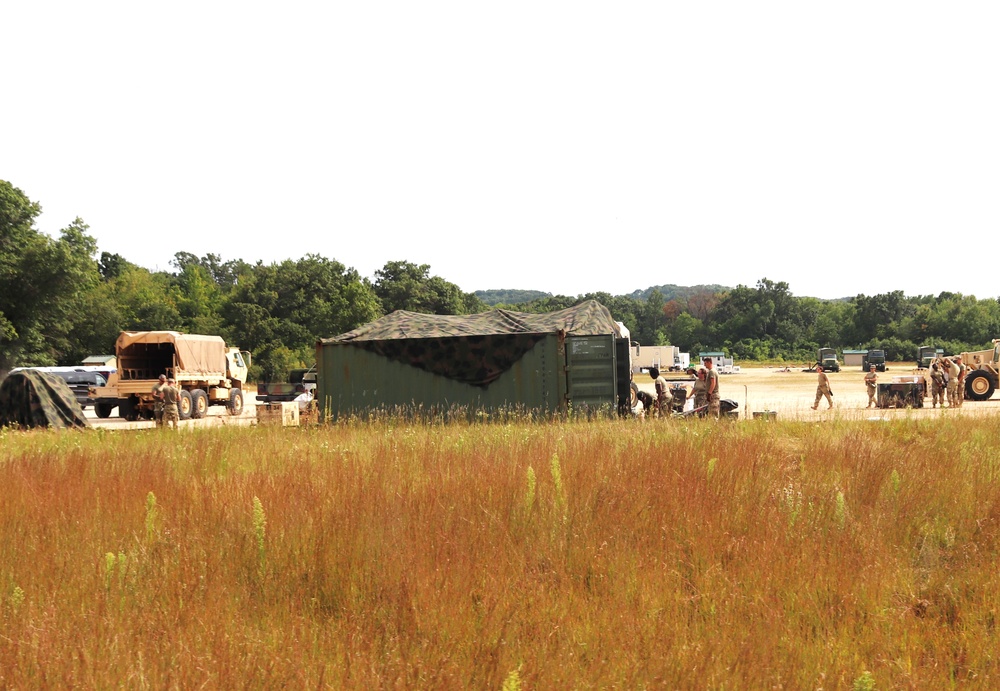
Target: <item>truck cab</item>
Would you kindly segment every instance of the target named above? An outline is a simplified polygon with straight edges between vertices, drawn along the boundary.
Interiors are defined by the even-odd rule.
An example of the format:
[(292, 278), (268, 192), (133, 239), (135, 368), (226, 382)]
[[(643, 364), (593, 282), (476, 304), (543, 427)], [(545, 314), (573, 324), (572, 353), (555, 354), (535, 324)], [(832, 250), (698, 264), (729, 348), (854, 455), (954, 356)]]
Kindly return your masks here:
[(840, 372), (840, 365), (834, 348), (820, 348), (818, 351), (818, 356), (817, 360), (818, 364), (822, 366), (825, 371), (832, 372)]
[(932, 362), (943, 354), (943, 349), (932, 346), (921, 346), (918, 349), (916, 366), (921, 369), (929, 369)]
[(247, 351), (242, 351), (237, 348), (231, 347), (227, 349), (227, 376), (231, 382), (238, 382), (243, 383), (247, 381), (249, 370), (251, 363), (251, 354)]
[(886, 372), (886, 366), (885, 351), (881, 349), (869, 349), (863, 359), (862, 371), (868, 371), (870, 367), (874, 365), (877, 371), (882, 372)]

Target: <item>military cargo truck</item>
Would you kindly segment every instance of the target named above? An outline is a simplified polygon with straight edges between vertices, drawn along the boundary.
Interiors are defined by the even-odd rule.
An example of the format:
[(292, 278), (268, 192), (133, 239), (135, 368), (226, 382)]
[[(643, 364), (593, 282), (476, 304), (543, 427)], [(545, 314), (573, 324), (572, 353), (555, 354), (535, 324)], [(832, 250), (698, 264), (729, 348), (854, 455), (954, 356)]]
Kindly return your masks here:
[(932, 362), (937, 358), (943, 355), (943, 349), (932, 346), (920, 346), (918, 349), (916, 367), (922, 369), (929, 369)]
[(868, 371), (873, 364), (878, 372), (886, 372), (886, 366), (885, 351), (880, 349), (869, 349), (863, 359), (862, 368), (863, 371)]
[(825, 371), (832, 372), (840, 372), (840, 365), (836, 354), (836, 350), (832, 348), (818, 348), (817, 364), (821, 365)]
[(107, 418), (116, 406), (120, 417), (130, 420), (153, 417), (154, 402), (151, 390), (161, 374), (174, 378), (181, 391), (178, 407), (180, 419), (204, 418), (210, 405), (225, 405), (231, 415), (240, 415), (244, 406), (244, 392), (250, 361), (250, 353), (226, 345), (220, 336), (187, 334), (171, 331), (146, 331), (142, 332), (122, 332), (116, 342), (117, 371), (110, 377), (106, 386), (93, 388), (90, 393), (98, 417)]

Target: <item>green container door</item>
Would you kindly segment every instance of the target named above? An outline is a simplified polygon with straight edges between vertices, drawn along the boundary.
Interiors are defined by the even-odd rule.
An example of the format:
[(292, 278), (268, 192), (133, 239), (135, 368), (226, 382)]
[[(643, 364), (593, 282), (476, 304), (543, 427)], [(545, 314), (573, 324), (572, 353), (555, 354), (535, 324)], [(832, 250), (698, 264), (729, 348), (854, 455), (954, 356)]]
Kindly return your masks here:
[(612, 334), (599, 336), (572, 336), (567, 338), (566, 347), (567, 397), (571, 410), (596, 409), (615, 410), (618, 403), (615, 338)]

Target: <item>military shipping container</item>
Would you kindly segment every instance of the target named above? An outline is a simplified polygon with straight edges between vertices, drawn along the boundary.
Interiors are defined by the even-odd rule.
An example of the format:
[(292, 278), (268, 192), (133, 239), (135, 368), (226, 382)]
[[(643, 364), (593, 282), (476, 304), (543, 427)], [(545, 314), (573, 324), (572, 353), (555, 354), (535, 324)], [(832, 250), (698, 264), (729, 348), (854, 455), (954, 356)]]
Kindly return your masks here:
[(568, 309), (541, 315), (498, 310), (467, 316), (430, 315), (399, 311), (350, 332), (317, 342), (317, 401), (321, 419), (334, 419), (379, 410), (424, 413), (516, 411), (540, 415), (623, 410), (629, 396), (629, 348), (610, 312), (594, 300)]

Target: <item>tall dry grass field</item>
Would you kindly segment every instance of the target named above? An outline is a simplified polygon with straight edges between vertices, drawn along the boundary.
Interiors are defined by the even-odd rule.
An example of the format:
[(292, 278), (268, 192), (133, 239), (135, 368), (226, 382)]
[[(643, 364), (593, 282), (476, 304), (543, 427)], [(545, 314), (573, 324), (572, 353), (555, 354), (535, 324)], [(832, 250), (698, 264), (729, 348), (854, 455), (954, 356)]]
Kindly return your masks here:
[(956, 425), (906, 419), (887, 423), (712, 422), (416, 425), (390, 421), (307, 428), (228, 428), (179, 433), (1, 433), (0, 447), (0, 687), (195, 688), (826, 688), (939, 688), (953, 683), (985, 688), (998, 686), (1000, 439), (992, 422), (973, 420)]

